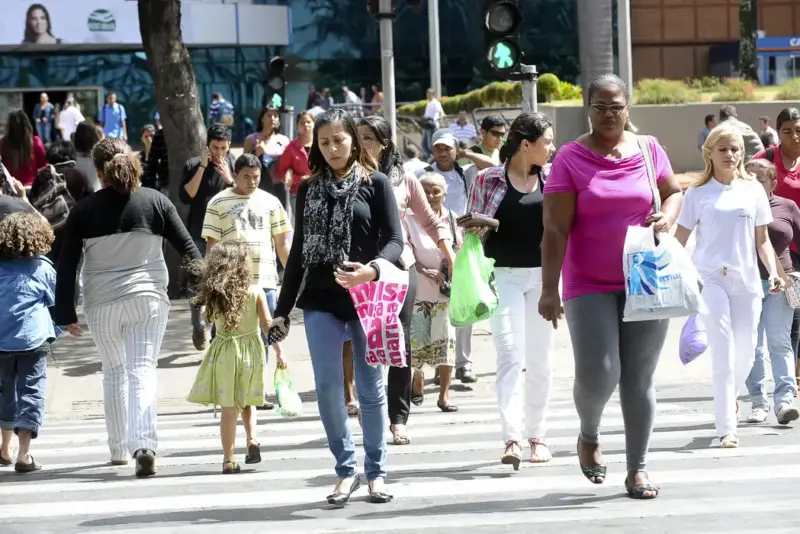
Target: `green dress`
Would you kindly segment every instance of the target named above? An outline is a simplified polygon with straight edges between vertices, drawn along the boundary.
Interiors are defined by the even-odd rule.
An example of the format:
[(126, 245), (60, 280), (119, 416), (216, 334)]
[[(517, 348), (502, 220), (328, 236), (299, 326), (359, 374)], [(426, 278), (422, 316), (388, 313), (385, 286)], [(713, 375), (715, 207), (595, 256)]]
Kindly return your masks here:
[(260, 326), (257, 308), (257, 298), (264, 293), (261, 288), (253, 286), (249, 288), (249, 298), (243, 316), (236, 330), (230, 331), (225, 330), (224, 320), (215, 319), (216, 334), (198, 370), (194, 384), (186, 400), (195, 403), (241, 409), (247, 406), (260, 406), (264, 404), (265, 386), (265, 347), (260, 334)]

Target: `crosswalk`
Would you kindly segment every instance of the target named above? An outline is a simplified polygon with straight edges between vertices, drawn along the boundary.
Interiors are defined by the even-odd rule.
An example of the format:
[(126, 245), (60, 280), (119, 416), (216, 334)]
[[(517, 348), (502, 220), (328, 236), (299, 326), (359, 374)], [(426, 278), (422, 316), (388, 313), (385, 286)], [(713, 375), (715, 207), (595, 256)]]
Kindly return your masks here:
[[(48, 421), (35, 444), (34, 454), (45, 470), (33, 475), (17, 475), (9, 468), (0, 468), (0, 519), (3, 533), (63, 534), (71, 532), (162, 533), (217, 533), (227, 525), (253, 532), (528, 532), (628, 532), (755, 532), (766, 527), (778, 532), (794, 523), (800, 465), (800, 441), (797, 431), (770, 423), (741, 428), (742, 449), (722, 450), (715, 446), (710, 398), (697, 397), (697, 392), (670, 395), (659, 406), (657, 425), (651, 444), (650, 464), (653, 480), (663, 488), (661, 498), (645, 503), (628, 500), (622, 493), (625, 457), (623, 423), (618, 401), (612, 400), (605, 413), (602, 440), (610, 474), (604, 486), (593, 486), (580, 475), (574, 451), (579, 424), (567, 389), (558, 392), (549, 412), (549, 445), (555, 456), (552, 462), (541, 466), (525, 462), (518, 473), (498, 463), (502, 450), (496, 405), (490, 388), (484, 387), (481, 394), (454, 396), (461, 411), (450, 414), (439, 412), (433, 395), (411, 414), (409, 446), (389, 446), (389, 483), (396, 500), (386, 505), (369, 504), (362, 489), (346, 508), (335, 509), (324, 502), (334, 483), (333, 464), (314, 403), (307, 403), (305, 416), (289, 421), (272, 412), (259, 412), (259, 432), (263, 461), (234, 476), (222, 476), (218, 422), (208, 410), (159, 417), (158, 477), (135, 480), (132, 466), (106, 466), (108, 453), (103, 419)], [(240, 426), (238, 453), (243, 460), (243, 430)], [(352, 419), (359, 447), (361, 443), (359, 424)]]

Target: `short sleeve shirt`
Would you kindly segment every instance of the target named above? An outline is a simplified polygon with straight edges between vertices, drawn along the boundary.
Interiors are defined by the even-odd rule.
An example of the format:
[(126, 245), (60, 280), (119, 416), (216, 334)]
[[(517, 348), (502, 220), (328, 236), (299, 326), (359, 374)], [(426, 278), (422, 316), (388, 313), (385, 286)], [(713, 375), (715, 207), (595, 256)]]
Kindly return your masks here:
[(202, 229), (202, 237), (206, 239), (210, 238), (220, 242), (239, 240), (244, 242), (248, 245), (252, 266), (253, 279), (251, 284), (268, 289), (277, 289), (278, 281), (275, 249), (273, 245), (273, 237), (290, 232), (292, 228), (285, 210), (276, 197), (262, 190), (257, 190), (250, 196), (239, 195), (231, 188), (222, 191), (212, 198), (207, 207)]

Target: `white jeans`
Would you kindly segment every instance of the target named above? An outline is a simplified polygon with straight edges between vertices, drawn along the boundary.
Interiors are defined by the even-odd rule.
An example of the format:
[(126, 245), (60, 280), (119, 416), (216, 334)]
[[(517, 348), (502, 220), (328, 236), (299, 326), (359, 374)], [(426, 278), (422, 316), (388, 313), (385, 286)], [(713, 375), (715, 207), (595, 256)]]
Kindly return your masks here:
[(729, 271), (724, 276), (721, 271), (704, 277), (704, 288), (702, 294), (709, 312), (702, 317), (711, 351), (715, 415), (715, 427), (719, 438), (736, 433), (737, 424), (736, 409), (736, 399), (745, 386), (745, 382), (753, 365), (757, 340), (757, 330), (761, 312), (763, 295), (755, 293), (745, 285), (739, 274)]
[(88, 308), (85, 313), (89, 329), (97, 347), (102, 364), (104, 391), (104, 411), (112, 460), (125, 460), (139, 449), (157, 450), (156, 416), (157, 412), (157, 362), (167, 323), (170, 303), (156, 297), (137, 296), (120, 300), (111, 304)]
[[(537, 311), (542, 288), (542, 268), (496, 268), (495, 272), (499, 301), (498, 308), (490, 320), (497, 356), (496, 390), (501, 420), (501, 430), (504, 443), (515, 441), (521, 443), (524, 438), (545, 438), (545, 420), (552, 380), (550, 357), (554, 331), (552, 324), (541, 317)], [(523, 411), (523, 367), (525, 379), (524, 416)]]

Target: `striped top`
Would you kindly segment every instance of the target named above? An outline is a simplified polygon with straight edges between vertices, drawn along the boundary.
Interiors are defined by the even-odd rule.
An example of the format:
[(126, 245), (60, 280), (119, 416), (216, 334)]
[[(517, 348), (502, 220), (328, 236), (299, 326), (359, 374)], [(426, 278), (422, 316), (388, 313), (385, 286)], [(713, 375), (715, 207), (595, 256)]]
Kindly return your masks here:
[(236, 194), (233, 188), (224, 190), (213, 197), (207, 207), (202, 229), (202, 236), (205, 240), (210, 238), (216, 241), (228, 241), (239, 240), (247, 243), (252, 263), (253, 280), (252, 284), (262, 288), (277, 289), (278, 281), (275, 249), (273, 245), (273, 236), (291, 232), (292, 228), (285, 210), (276, 197), (258, 188), (251, 196)]

